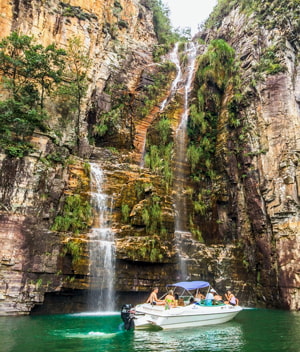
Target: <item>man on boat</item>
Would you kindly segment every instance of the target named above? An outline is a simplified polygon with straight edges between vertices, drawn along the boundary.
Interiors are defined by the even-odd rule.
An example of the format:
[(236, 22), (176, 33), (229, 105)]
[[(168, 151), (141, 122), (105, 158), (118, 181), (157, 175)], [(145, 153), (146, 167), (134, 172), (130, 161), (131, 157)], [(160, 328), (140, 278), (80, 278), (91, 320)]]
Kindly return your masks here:
[(155, 287), (149, 296), (146, 302), (147, 303), (149, 303), (153, 305), (164, 305), (166, 301), (158, 299), (157, 295), (158, 291), (158, 287)]
[(214, 299), (214, 295), (216, 292), (212, 287), (209, 292), (207, 294), (205, 298), (205, 304), (208, 305), (212, 305), (212, 303)]

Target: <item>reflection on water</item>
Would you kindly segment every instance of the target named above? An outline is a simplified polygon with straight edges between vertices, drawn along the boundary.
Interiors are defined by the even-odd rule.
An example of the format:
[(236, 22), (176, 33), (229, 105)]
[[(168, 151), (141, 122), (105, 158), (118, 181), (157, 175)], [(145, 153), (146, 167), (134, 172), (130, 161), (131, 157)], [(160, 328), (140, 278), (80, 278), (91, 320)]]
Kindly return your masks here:
[(0, 317), (0, 352), (150, 352), (154, 351), (165, 352), (212, 352), (216, 351), (249, 352), (300, 352), (300, 312), (291, 313), (283, 311), (255, 309), (242, 311), (233, 321), (213, 326), (183, 329), (165, 330), (147, 330), (125, 331), (119, 312), (110, 313), (87, 313), (51, 316), (19, 317)]
[(241, 351), (244, 343), (244, 340), (242, 328), (240, 324), (236, 322), (232, 322), (215, 326), (204, 327), (192, 329), (187, 329), (160, 331), (135, 331), (134, 348), (135, 351), (142, 351), (140, 347), (142, 343), (144, 347), (143, 350), (152, 351), (156, 351), (160, 350), (165, 351), (166, 346), (168, 347), (168, 351), (235, 351)]

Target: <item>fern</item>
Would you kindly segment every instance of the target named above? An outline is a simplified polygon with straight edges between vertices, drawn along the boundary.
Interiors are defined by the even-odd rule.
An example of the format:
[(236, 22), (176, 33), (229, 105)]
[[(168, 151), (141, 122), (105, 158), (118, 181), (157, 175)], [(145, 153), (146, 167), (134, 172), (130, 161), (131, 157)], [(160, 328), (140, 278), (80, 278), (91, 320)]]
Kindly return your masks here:
[(89, 228), (92, 216), (92, 208), (89, 201), (84, 199), (79, 195), (71, 195), (66, 198), (64, 206), (62, 212), (62, 214), (57, 216), (54, 221), (52, 228), (53, 231), (68, 232), (68, 231), (76, 233), (87, 230)]

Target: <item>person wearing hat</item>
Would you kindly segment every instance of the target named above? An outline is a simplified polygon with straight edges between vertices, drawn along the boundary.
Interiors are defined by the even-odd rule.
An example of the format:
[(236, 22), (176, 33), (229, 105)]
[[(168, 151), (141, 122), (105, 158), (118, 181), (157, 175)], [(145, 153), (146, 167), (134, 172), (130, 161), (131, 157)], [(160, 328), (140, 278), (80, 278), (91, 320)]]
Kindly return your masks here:
[(209, 292), (207, 294), (205, 298), (205, 305), (212, 305), (212, 303), (214, 299), (214, 295), (216, 292), (212, 287)]

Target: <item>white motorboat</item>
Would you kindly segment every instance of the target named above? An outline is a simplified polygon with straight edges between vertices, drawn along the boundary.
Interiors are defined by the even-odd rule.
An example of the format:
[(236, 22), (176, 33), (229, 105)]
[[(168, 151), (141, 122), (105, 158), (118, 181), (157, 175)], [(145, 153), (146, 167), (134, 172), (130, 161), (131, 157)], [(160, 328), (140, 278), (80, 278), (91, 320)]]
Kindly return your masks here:
[(136, 311), (142, 315), (136, 317), (134, 323), (136, 328), (144, 328), (148, 326), (155, 325), (164, 329), (177, 328), (193, 327), (210, 325), (224, 323), (233, 319), (242, 309), (240, 306), (233, 306), (225, 304), (224, 305), (212, 306), (198, 305), (194, 303), (188, 306), (171, 308), (166, 311), (163, 306), (151, 306), (151, 304), (141, 304), (136, 307)]
[[(209, 283), (202, 281), (192, 281), (188, 282), (181, 282), (167, 286), (171, 286), (184, 290), (178, 297), (185, 302), (183, 306), (177, 306), (169, 308), (164, 305), (155, 305), (147, 303), (137, 305), (133, 310), (130, 305), (131, 323), (127, 327), (132, 328), (134, 327), (138, 329), (145, 328), (151, 326), (155, 326), (166, 329), (193, 327), (204, 326), (224, 323), (233, 319), (243, 308), (237, 305), (235, 306), (221, 302), (216, 302), (204, 300), (199, 300), (190, 304), (189, 299), (194, 296), (189, 292), (195, 290), (197, 293), (200, 288), (210, 287)], [(122, 314), (122, 316), (126, 328), (126, 323)]]

